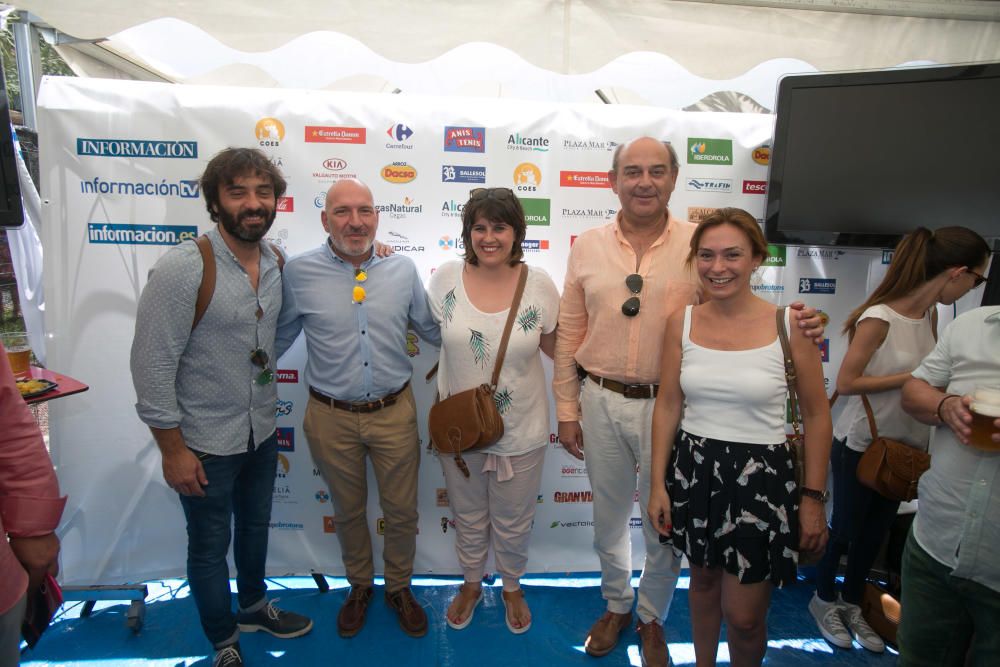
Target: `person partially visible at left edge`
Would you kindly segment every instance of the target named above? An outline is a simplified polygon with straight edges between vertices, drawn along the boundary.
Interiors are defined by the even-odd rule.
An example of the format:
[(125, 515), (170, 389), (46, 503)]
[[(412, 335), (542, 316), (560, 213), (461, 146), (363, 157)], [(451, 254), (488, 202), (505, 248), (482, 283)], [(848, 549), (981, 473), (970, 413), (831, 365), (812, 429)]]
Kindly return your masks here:
[[(1000, 665), (1000, 434), (992, 434), (993, 449), (982, 449), (969, 443), (972, 394), (977, 387), (1000, 385), (1000, 305), (979, 307), (959, 315), (945, 329), (935, 347), (902, 388), (902, 409), (921, 422), (936, 426), (930, 443), (931, 467), (920, 479), (918, 509), (902, 557), (902, 614), (898, 634), (900, 667), (982, 667)], [(965, 267), (954, 276), (967, 286), (981, 281), (980, 269)], [(1000, 418), (992, 424), (1000, 431)]]
[[(209, 215), (218, 224), (207, 232), (216, 270), (215, 289), (201, 319), (194, 325), (196, 303), (205, 265), (196, 242), (185, 242), (169, 250), (155, 265), (139, 300), (130, 366), (137, 396), (136, 409), (141, 420), (148, 425), (161, 452), (164, 480), (178, 493), (187, 523), (188, 544), (187, 575), (205, 635), (215, 648), (213, 667), (241, 667), (240, 632), (264, 631), (280, 638), (298, 637), (312, 630), (310, 618), (275, 607), (266, 597), (265, 567), (277, 455), (274, 367), (274, 336), (282, 299), (279, 256), (263, 238), (275, 219), (277, 198), (285, 192), (286, 180), (265, 154), (255, 149), (227, 148), (212, 158), (199, 181)], [(232, 613), (227, 553), (235, 518), (234, 558), (237, 568), (239, 614)]]
[(60, 496), (58, 481), (38, 426), (18, 390), (4, 348), (0, 343), (0, 582), (0, 665), (14, 666), (18, 665), (22, 623), (28, 598), (38, 587), (47, 573), (56, 574), (59, 540), (54, 531), (59, 522), (66, 500)]
[(410, 590), (417, 535), (417, 484), (420, 456), (415, 404), (410, 383), (412, 368), (407, 351), (407, 327), (432, 346), (440, 346), (440, 331), (432, 316), (423, 284), (411, 259), (400, 255), (381, 257), (373, 246), (379, 218), (371, 190), (361, 181), (345, 178), (329, 188), (320, 218), (328, 237), (321, 246), (290, 259), (284, 273), (284, 302), (279, 320), (276, 348), (280, 357), (304, 330), (307, 352), (305, 375), (310, 395), (303, 424), (310, 451), (329, 489), (334, 511), (334, 522), (348, 581), (352, 587), (337, 617), (338, 634), (349, 638), (361, 632), (373, 593), (374, 563), (367, 514), (367, 458), (371, 459), (385, 522), (383, 553), (386, 603), (397, 613), (400, 626), (409, 636), (420, 637), (428, 631), (427, 615)]

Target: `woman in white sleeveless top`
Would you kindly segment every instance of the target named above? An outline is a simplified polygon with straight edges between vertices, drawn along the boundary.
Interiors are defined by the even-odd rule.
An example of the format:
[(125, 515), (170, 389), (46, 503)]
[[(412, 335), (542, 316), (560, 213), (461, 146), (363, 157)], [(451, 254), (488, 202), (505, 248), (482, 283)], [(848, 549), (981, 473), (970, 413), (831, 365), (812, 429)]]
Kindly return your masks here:
[(820, 359), (813, 342), (796, 331), (789, 336), (798, 377), (798, 393), (806, 432), (804, 488), (797, 490), (791, 449), (785, 438), (785, 382), (783, 357), (775, 320), (776, 306), (752, 294), (750, 276), (767, 257), (767, 244), (755, 219), (743, 210), (726, 207), (706, 218), (693, 234), (688, 262), (694, 262), (709, 300), (670, 316), (665, 333), (660, 391), (655, 404), (652, 428), (652, 487), (647, 518), (675, 551), (687, 555), (691, 575), (689, 599), (697, 665), (714, 665), (722, 621), (726, 621), (731, 665), (760, 665), (767, 646), (767, 614), (772, 588), (795, 580), (798, 550), (819, 551), (826, 543), (826, 526), (824, 506), (831, 425)]

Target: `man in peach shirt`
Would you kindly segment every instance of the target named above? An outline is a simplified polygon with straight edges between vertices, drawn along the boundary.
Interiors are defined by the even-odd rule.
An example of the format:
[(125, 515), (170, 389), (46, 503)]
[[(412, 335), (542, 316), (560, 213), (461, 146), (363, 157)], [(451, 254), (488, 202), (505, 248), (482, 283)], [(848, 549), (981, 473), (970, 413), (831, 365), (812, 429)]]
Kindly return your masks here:
[[(593, 494), (595, 545), (601, 564), (603, 597), (607, 600), (607, 610), (592, 627), (584, 645), (588, 655), (605, 656), (615, 647), (623, 630), (630, 625), (635, 594), (630, 584), (632, 567), (629, 521), (634, 503), (638, 467), (640, 506), (647, 507), (650, 489), (651, 414), (657, 390), (664, 328), (669, 313), (701, 298), (701, 286), (694, 268), (685, 263), (695, 225), (671, 216), (667, 207), (679, 173), (679, 161), (672, 145), (645, 136), (617, 147), (609, 176), (612, 189), (618, 196), (622, 207), (614, 221), (579, 235), (571, 250), (560, 307), (553, 380), (560, 440), (566, 451), (582, 461), (586, 434), (587, 471)], [(671, 549), (660, 545), (657, 532), (644, 522), (643, 530), (646, 552), (636, 608), (643, 666), (666, 667), (669, 658), (662, 627), (681, 568)], [(817, 335), (818, 317), (808, 322), (811, 337)], [(581, 388), (578, 366), (588, 372)]]

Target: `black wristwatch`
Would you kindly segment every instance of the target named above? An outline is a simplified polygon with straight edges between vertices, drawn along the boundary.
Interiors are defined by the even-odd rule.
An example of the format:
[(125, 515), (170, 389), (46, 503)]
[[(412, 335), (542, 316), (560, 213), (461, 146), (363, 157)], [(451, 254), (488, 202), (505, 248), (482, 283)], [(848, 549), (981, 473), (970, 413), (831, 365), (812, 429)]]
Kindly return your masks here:
[(810, 498), (824, 504), (829, 500), (829, 492), (824, 490), (822, 492), (815, 489), (805, 487), (801, 487), (800, 492), (802, 496)]

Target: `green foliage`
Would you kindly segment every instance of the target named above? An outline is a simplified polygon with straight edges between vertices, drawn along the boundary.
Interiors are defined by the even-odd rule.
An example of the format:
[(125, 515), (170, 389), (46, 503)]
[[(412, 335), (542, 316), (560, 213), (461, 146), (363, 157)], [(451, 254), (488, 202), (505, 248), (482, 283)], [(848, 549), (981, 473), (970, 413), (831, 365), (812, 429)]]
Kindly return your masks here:
[[(9, 26), (0, 33), (0, 53), (2, 53), (4, 74), (6, 81), (10, 106), (13, 109), (21, 110), (20, 87), (18, 77), (13, 34)], [(39, 38), (42, 74), (49, 75), (74, 76), (73, 72), (51, 45)]]
[(511, 408), (513, 401), (512, 396), (508, 388), (504, 388), (503, 390), (499, 391), (494, 394), (494, 401), (499, 413), (502, 415), (506, 414)]
[(455, 287), (445, 294), (443, 301), (443, 319), (446, 326), (452, 319), (456, 302)]
[(532, 304), (521, 310), (516, 319), (518, 325), (525, 334), (533, 330), (540, 325), (541, 317), (540, 311), (536, 306)]
[(482, 332), (470, 329), (470, 334), (469, 345), (474, 357), (476, 363), (481, 367), (485, 368), (490, 358), (490, 347)]

